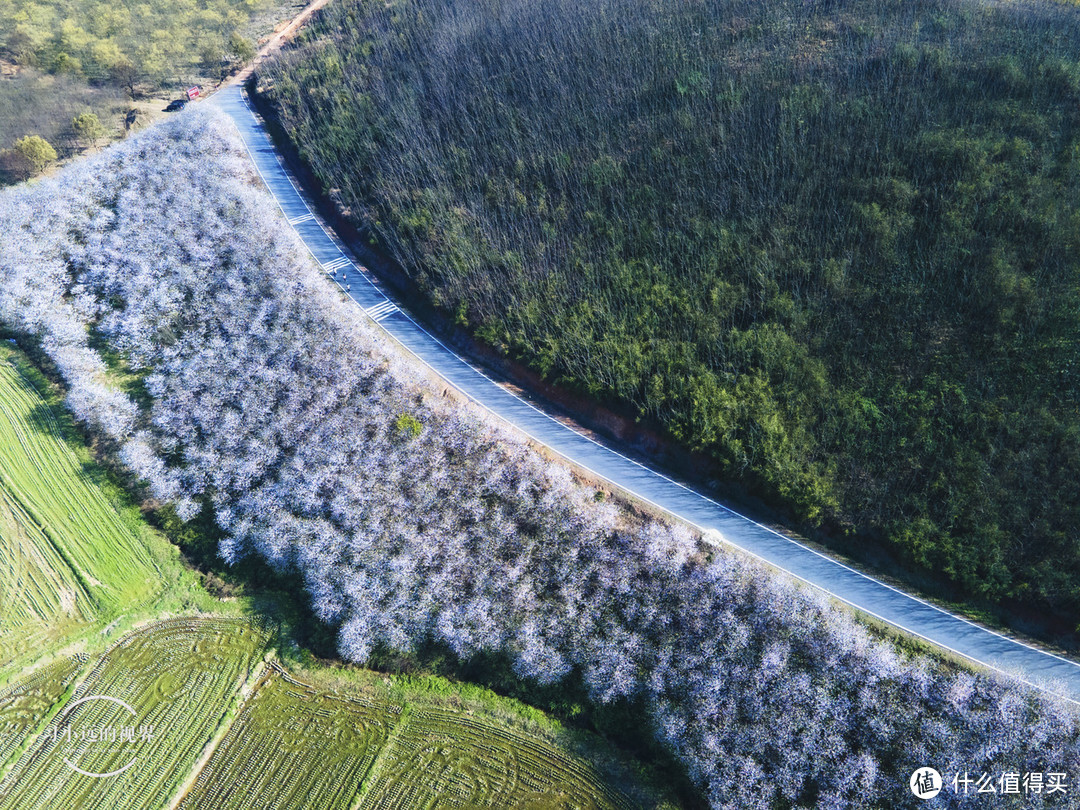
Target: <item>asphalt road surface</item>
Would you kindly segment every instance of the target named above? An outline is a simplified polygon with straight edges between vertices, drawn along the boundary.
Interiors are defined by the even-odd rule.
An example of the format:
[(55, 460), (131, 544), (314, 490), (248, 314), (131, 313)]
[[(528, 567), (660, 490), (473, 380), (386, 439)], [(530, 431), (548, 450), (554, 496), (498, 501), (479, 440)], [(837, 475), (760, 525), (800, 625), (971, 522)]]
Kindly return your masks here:
[(492, 381), (426, 331), (381, 290), (363, 267), (356, 265), (340, 240), (323, 223), (286, 171), (261, 122), (236, 84), (217, 93), (209, 101), (233, 119), (264, 182), (317, 261), (372, 319), (455, 388), (540, 443), (611, 484), (704, 530), (721, 534), (714, 540), (735, 546), (854, 607), (907, 632), (987, 667), (1007, 674), (1080, 705), (1080, 663), (1047, 652), (978, 625), (866, 575), (778, 533), (568, 427)]

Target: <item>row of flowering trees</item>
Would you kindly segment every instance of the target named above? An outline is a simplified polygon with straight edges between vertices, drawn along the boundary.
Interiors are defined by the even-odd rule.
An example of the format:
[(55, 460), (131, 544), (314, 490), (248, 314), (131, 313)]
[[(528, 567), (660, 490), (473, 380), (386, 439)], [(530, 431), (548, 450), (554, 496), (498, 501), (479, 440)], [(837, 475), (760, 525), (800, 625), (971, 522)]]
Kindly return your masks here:
[[(0, 323), (42, 346), (65, 380), (71, 411), (115, 446), (121, 459), (187, 519), (209, 504), (227, 535), (220, 552), (229, 561), (251, 552), (304, 575), (316, 614), (338, 628), (342, 656), (363, 663), (377, 642), (405, 651), (430, 638), (444, 642), (464, 659), (482, 650), (508, 653), (521, 677), (547, 684), (577, 671), (599, 703), (630, 696), (647, 706), (654, 731), (673, 750), (714, 808), (915, 806), (907, 778), (918, 767), (931, 764), (943, 773), (1080, 772), (1080, 723), (1073, 711), (1023, 688), (902, 654), (819, 595), (734, 554), (714, 551), (683, 528), (628, 515), (576, 482), (565, 467), (546, 461), (519, 439), (464, 407), (443, 401), (326, 282), (264, 192), (226, 120), (191, 111), (31, 187), (12, 188), (0, 197)], [(111, 386), (94, 335), (145, 375), (143, 406)], [(1064, 806), (1068, 796), (1046, 793), (1001, 796), (1001, 806)], [(948, 806), (979, 806), (984, 797), (945, 790)]]

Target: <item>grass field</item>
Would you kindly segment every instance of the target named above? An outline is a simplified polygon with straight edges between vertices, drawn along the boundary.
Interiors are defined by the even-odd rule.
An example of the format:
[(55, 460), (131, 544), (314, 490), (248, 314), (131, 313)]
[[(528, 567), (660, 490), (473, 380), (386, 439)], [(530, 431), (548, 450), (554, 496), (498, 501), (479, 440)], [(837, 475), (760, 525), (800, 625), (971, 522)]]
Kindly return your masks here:
[[(102, 657), (65, 706), (0, 783), (0, 810), (30, 810), (52, 808), (108, 808), (115, 810), (162, 807), (192, 766), (236, 701), (238, 693), (266, 651), (268, 632), (243, 619), (221, 618), (164, 620), (128, 635)], [(106, 774), (127, 767), (114, 777), (98, 778), (77, 772), (74, 766), (93, 774)], [(105, 695), (109, 700), (92, 699), (80, 704), (79, 699)], [(123, 739), (125, 728), (132, 728), (131, 739)]]
[[(128, 634), (99, 660), (73, 691), (71, 685), (86, 663), (85, 656), (62, 659), (0, 694), (0, 762), (15, 760), (0, 781), (0, 810), (107, 807), (119, 810), (178, 806), (179, 810), (345, 810), (352, 808), (489, 808), (622, 810), (632, 807), (583, 757), (551, 742), (545, 735), (522, 728), (474, 706), (437, 707), (430, 696), (395, 681), (389, 689), (351, 683), (345, 692), (302, 683), (274, 664), (249, 696), (243, 698), (270, 639), (267, 630), (242, 618), (165, 619)], [(186, 779), (191, 787), (178, 805), (174, 804)], [(212, 753), (201, 762), (200, 756), (217, 736)]]
[(535, 736), (501, 727), (478, 716), (434, 709), (414, 709), (408, 712), (379, 760), (371, 783), (365, 787), (361, 810), (394, 810), (407, 807), (422, 810), (451, 807), (464, 808), (515, 808), (525, 810), (612, 810), (632, 807), (624, 798), (608, 788), (588, 764)]
[(345, 810), (352, 807), (359, 788), (399, 718), (400, 706), (325, 692), (292, 679), (276, 669), (260, 687), (251, 702), (246, 706), (180, 806), (181, 810)]
[(25, 651), (39, 646), (44, 639), (63, 637), (82, 625), (150, 600), (160, 591), (160, 572), (145, 542), (116, 509), (87, 468), (65, 441), (56, 414), (12, 360), (12, 350), (0, 349), (0, 541), (4, 553), (0, 555), (0, 670)]
[(628, 808), (633, 805), (605, 785), (598, 772), (581, 757), (554, 745), (543, 737), (475, 711), (440, 709), (416, 691), (375, 689), (350, 683), (347, 694), (302, 683), (275, 667), (241, 713), (180, 806), (180, 810), (320, 810), (424, 808), (578, 808), (582, 810)]
[(36, 730), (66, 693), (76, 676), (86, 663), (86, 656), (69, 656), (43, 667), (20, 681), (0, 692), (0, 777), (8, 762), (27, 739)]

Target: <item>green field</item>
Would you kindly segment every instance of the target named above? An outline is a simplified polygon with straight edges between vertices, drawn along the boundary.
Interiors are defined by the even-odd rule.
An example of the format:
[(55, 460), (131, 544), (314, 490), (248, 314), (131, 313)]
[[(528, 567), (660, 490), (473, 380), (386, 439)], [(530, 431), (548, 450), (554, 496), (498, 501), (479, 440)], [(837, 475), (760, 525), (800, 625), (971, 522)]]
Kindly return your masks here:
[[(508, 701), (498, 718), (488, 708), (464, 703), (449, 709), (405, 680), (386, 679), (377, 686), (349, 683), (346, 692), (302, 683), (274, 664), (248, 693), (270, 638), (263, 626), (235, 617), (166, 619), (130, 633), (100, 658), (73, 692), (70, 685), (85, 665), (85, 657), (71, 657), (50, 665), (0, 695), (0, 763), (21, 753), (0, 781), (0, 810), (32, 810), (64, 807), (153, 808), (171, 805), (185, 788), (180, 810), (347, 810), (351, 808), (568, 808), (618, 810), (632, 807), (583, 756), (552, 742), (548, 735), (512, 722)], [(199, 760), (208, 743), (214, 748), (207, 759)], [(116, 737), (92, 736), (103, 728)]]
[(44, 640), (68, 635), (80, 626), (150, 600), (160, 591), (160, 572), (145, 541), (132, 528), (102, 490), (89, 468), (66, 443), (55, 414), (24, 374), (11, 361), (10, 349), (0, 352), (0, 537), (4, 552), (0, 557), (0, 669)]
[(4, 690), (0, 692), (0, 775), (10, 758), (46, 718), (63, 696), (87, 660), (85, 656), (70, 656), (45, 666)]
[(401, 708), (390, 703), (368, 702), (355, 697), (327, 693), (297, 681), (276, 669), (261, 686), (237, 719), (179, 808), (183, 810), (205, 809), (210, 810), (272, 810), (334, 810), (350, 808), (363, 781), (399, 718)]
[(547, 741), (541, 734), (515, 728), (480, 711), (448, 710), (430, 705), (431, 699), (412, 691), (404, 701), (355, 684), (345, 694), (305, 684), (275, 668), (242, 712), (180, 806), (181, 810), (324, 810), (458, 807), (463, 808), (630, 808), (628, 801), (606, 786), (596, 770), (583, 759)]
[[(165, 804), (236, 701), (238, 693), (266, 651), (268, 632), (242, 619), (168, 619), (128, 635), (101, 659), (67, 704), (0, 783), (0, 810), (30, 810), (34, 808), (158, 808)], [(107, 729), (119, 736), (128, 726), (137, 730), (134, 739), (90, 740), (93, 729)], [(131, 762), (137, 763), (115, 776), (100, 778), (79, 774), (73, 766), (94, 774), (112, 773)], [(101, 696), (124, 701), (134, 712), (110, 700), (92, 700), (76, 705), (81, 698)]]
[(602, 810), (632, 807), (624, 798), (606, 787), (591, 766), (535, 736), (501, 727), (479, 716), (427, 708), (410, 710), (380, 759), (371, 784), (365, 789), (361, 810), (395, 810), (400, 807), (427, 810), (443, 807), (478, 808), (518, 808), (522, 810)]

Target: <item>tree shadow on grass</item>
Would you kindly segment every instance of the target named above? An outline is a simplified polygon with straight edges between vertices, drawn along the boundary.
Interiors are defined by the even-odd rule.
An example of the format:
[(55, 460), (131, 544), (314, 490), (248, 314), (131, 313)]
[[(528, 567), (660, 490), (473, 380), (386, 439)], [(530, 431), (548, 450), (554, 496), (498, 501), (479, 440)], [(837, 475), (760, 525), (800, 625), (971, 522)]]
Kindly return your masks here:
[[(324, 623), (312, 611), (304, 578), (297, 570), (278, 570), (256, 554), (248, 554), (228, 565), (218, 552), (225, 534), (216, 522), (212, 505), (204, 498), (200, 512), (189, 521), (181, 521), (172, 506), (154, 500), (143, 483), (117, 461), (115, 442), (75, 421), (64, 405), (59, 371), (34, 341), (19, 339), (19, 352), (9, 353), (12, 361), (44, 401), (34, 406), (29, 418), (32, 428), (64, 442), (81, 462), (81, 474), (116, 501), (121, 510), (139, 509), (143, 518), (177, 547), (186, 566), (197, 575), (206, 591), (217, 599), (247, 599), (256, 617), (277, 627), (283, 643), (294, 644), (299, 655), (329, 667), (349, 666), (337, 653), (337, 627)], [(514, 671), (511, 658), (506, 653), (483, 653), (462, 661), (444, 644), (430, 638), (407, 654), (379, 645), (365, 664), (365, 668), (393, 675), (437, 675), (449, 681), (474, 684), (538, 709), (559, 720), (570, 732), (567, 740), (616, 784), (628, 765), (637, 770), (633, 778), (653, 793), (671, 795), (686, 809), (707, 807), (689, 779), (683, 766), (657, 739), (644, 703), (622, 700), (605, 706), (592, 702), (580, 673), (576, 671), (557, 684), (543, 685), (521, 678)], [(581, 731), (599, 735), (620, 752), (620, 759), (633, 759), (618, 766), (605, 766), (590, 755), (589, 745), (575, 744), (574, 736)], [(127, 372), (120, 357), (111, 354), (105, 361), (120, 377), (124, 391), (144, 408), (151, 404), (141, 376)], [(0, 329), (0, 338), (11, 337)]]
[[(504, 653), (483, 653), (462, 661), (444, 644), (429, 638), (412, 652), (402, 653), (378, 644), (363, 667), (391, 675), (437, 675), (449, 681), (475, 684), (544, 712), (557, 719), (572, 732), (588, 732), (601, 736), (639, 769), (633, 777), (657, 792), (671, 794), (688, 810), (707, 807), (679, 761), (658, 741), (643, 702), (621, 700), (605, 706), (592, 702), (580, 673), (576, 671), (559, 683), (544, 686), (515, 675), (510, 657)], [(327, 667), (350, 666), (337, 654), (337, 627), (324, 623), (312, 612), (303, 576), (294, 570), (278, 570), (256, 555), (250, 553), (229, 565), (218, 555), (219, 542), (226, 536), (214, 519), (212, 506), (206, 502), (198, 515), (184, 524), (170, 507), (158, 508), (149, 519), (179, 547), (186, 561), (202, 576), (204, 586), (218, 598), (248, 597), (262, 617), (279, 625), (284, 640), (293, 642)]]

